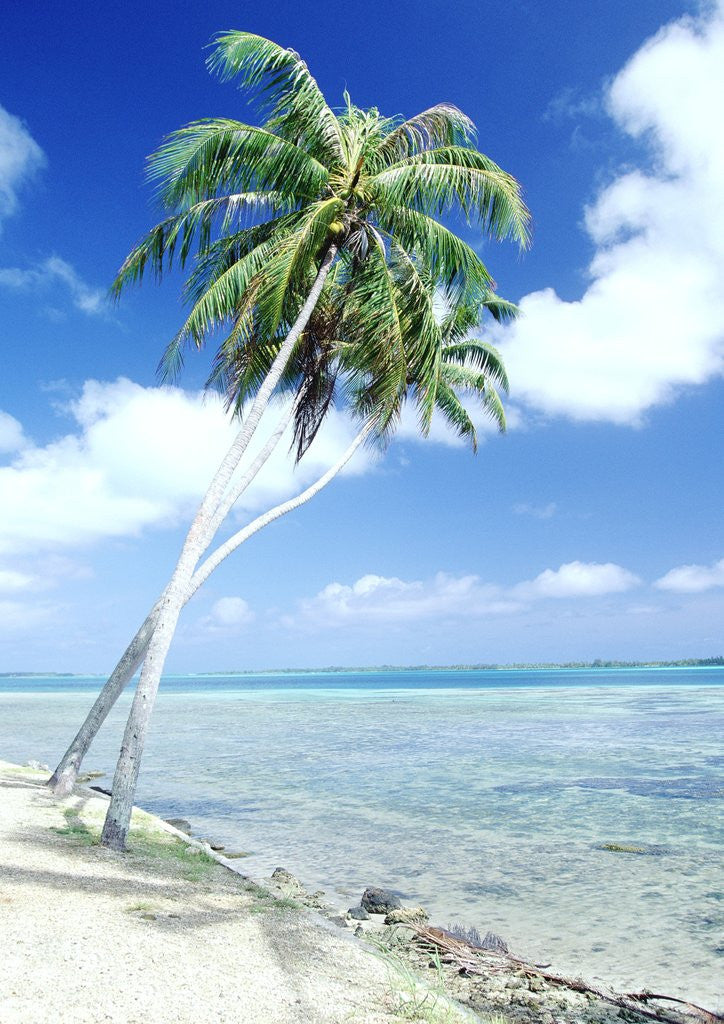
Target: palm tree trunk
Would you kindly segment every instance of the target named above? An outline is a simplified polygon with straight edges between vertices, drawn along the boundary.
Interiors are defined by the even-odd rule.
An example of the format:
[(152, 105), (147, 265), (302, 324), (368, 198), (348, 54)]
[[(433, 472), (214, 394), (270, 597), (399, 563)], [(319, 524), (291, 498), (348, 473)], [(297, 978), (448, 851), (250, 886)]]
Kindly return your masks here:
[[(62, 797), (68, 795), (74, 786), (83, 760), (95, 736), (128, 683), (143, 662), (163, 599), (159, 598), (125, 651), (95, 701), (81, 727), (61, 759), (47, 784), (54, 794)], [(248, 487), (271, 455), (287, 427), (294, 413), (295, 403), (291, 404), (247, 471), (230, 487), (227, 495), (221, 503), (211, 523), (209, 542), (234, 503)]]
[(83, 760), (93, 740), (122, 692), (144, 659), (161, 605), (162, 597), (154, 606), (123, 654), (95, 701), (85, 720), (48, 781), (47, 785), (55, 795), (63, 797), (69, 794), (74, 786)]
[[(129, 645), (95, 702), (82, 726), (47, 784), (57, 796), (65, 796), (72, 790), (84, 757), (110, 711), (144, 659), (161, 605), (160, 599), (153, 608)], [(194, 574), (184, 604), (188, 602), (223, 560), (261, 529), (307, 502), (324, 488), (345, 466), (370, 432), (372, 425), (368, 424), (358, 434), (339, 460), (315, 482), (298, 495), (265, 512), (232, 536), (206, 559)]]
[(318, 493), (341, 471), (368, 436), (374, 426), (371, 420), (362, 428), (337, 462), (310, 486), (293, 498), (272, 508), (258, 517), (219, 546), (201, 565), (194, 574), (187, 600), (194, 594), (223, 560), (254, 534), (277, 519), (306, 503)]
[(154, 703), (165, 661), (196, 564), (208, 543), (210, 527), (234, 471), (265, 409), (295, 345), (313, 312), (337, 252), (336, 246), (331, 245), (323, 258), (313, 286), (293, 326), (279, 351), (265, 380), (255, 398), (246, 421), (210, 486), (189, 531), (173, 576), (164, 593), (156, 625), (148, 649), (125, 731), (112, 787), (112, 796), (101, 836), (101, 844), (116, 850), (125, 849), (140, 763)]

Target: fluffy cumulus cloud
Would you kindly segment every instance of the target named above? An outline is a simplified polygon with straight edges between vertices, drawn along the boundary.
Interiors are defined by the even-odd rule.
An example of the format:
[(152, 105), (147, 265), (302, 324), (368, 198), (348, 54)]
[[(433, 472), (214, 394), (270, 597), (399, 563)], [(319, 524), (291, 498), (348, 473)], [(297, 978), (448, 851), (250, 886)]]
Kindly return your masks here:
[[(123, 378), (112, 383), (86, 382), (81, 395), (66, 410), (73, 420), (73, 429), (43, 447), (25, 441), (17, 421), (4, 420), (8, 448), (16, 454), (0, 470), (0, 551), (70, 548), (105, 538), (139, 534), (144, 528), (172, 525), (194, 508), (236, 431), (217, 400), (180, 389), (144, 387)], [(354, 425), (334, 409), (312, 448), (295, 470), (284, 439), (243, 499), (242, 510), (250, 513), (284, 499), (312, 481), (340, 457), (354, 435)], [(343, 472), (358, 473), (369, 469), (375, 458), (366, 448), (359, 451)], [(273, 428), (282, 410), (273, 406), (258, 429), (259, 444)]]
[(454, 576), (440, 572), (430, 580), (405, 581), (399, 578), (368, 574), (349, 585), (333, 581), (313, 597), (300, 602), (297, 614), (286, 618), (286, 624), (319, 628), (380, 622), (392, 623), (459, 618), (466, 619), (517, 613), (537, 601), (554, 598), (598, 597), (620, 593), (638, 585), (639, 580), (627, 570), (612, 563), (602, 564), (574, 562), (562, 565), (558, 570), (546, 570), (532, 580), (505, 587), (483, 581), (476, 575)]
[(217, 600), (211, 608), (209, 614), (201, 620), (200, 625), (203, 632), (214, 634), (235, 634), (243, 630), (254, 620), (255, 616), (249, 604), (243, 598), (236, 596), (228, 596)]
[(536, 599), (545, 598), (592, 597), (625, 592), (638, 585), (640, 581), (634, 574), (614, 563), (583, 563), (578, 560), (563, 565), (557, 570), (546, 569), (531, 581), (524, 582), (513, 588), (513, 592), (522, 598)]
[(43, 151), (35, 141), (22, 121), (0, 106), (0, 221), (16, 211), (18, 204), (18, 194), (22, 187), (45, 162)]
[(699, 19), (684, 18), (667, 26), (644, 45), (614, 79), (606, 95), (607, 110), (619, 128), (648, 147), (652, 169), (627, 169), (605, 188), (585, 214), (585, 225), (596, 251), (589, 269), (590, 282), (580, 301), (564, 301), (549, 287), (523, 297), (522, 318), (499, 337), (517, 400), (546, 413), (575, 419), (636, 423), (650, 406), (672, 399), (682, 387), (700, 384), (724, 372), (724, 133), (721, 129), (721, 98), (724, 94), (724, 5), (720, 0)]
[(59, 285), (65, 289), (75, 307), (85, 314), (96, 315), (104, 311), (106, 307), (104, 292), (88, 285), (78, 274), (71, 264), (57, 256), (52, 256), (30, 268), (0, 267), (0, 286), (11, 289), (41, 293), (47, 292), (53, 285)]
[(659, 590), (683, 593), (699, 593), (719, 587), (724, 587), (724, 558), (709, 566), (693, 564), (679, 566), (672, 569), (654, 583)]

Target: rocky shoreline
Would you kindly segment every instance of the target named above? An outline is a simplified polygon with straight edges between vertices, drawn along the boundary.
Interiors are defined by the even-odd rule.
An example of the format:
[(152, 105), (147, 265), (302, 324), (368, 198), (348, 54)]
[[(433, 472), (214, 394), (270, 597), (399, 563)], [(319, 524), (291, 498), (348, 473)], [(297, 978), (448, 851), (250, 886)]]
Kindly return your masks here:
[[(316, 912), (336, 927), (352, 930), (355, 937), (408, 965), (424, 979), (434, 970), (437, 987), (473, 1013), (484, 1017), (501, 1015), (516, 1024), (617, 1024), (622, 1020), (633, 1024), (652, 1020), (673, 1024), (724, 1024), (724, 1016), (659, 992), (657, 996), (648, 990), (628, 995), (590, 985), (580, 978), (566, 978), (550, 973), (550, 964), (531, 964), (511, 952), (504, 938), (490, 931), (481, 936), (475, 928), (431, 926), (425, 908), (405, 906), (397, 892), (368, 885), (358, 903), (345, 910), (330, 903), (324, 890), (308, 891), (300, 880), (285, 867), (277, 867), (268, 879), (258, 880), (275, 896)], [(247, 879), (240, 862), (247, 854), (223, 849), (222, 845), (200, 836), (195, 842), (232, 870)], [(189, 841), (194, 841), (192, 824), (184, 818), (169, 818), (164, 822)]]
[[(197, 833), (188, 818), (157, 819), (163, 828), (187, 845), (189, 854), (202, 854), (227, 868), (254, 890), (261, 904), (313, 912), (332, 929), (341, 929), (398, 970), (413, 971), (431, 991), (452, 999), (472, 1014), (474, 1020), (503, 1017), (514, 1024), (612, 1024), (654, 1020), (666, 1024), (724, 1024), (724, 1017), (681, 1000), (645, 991), (625, 994), (587, 984), (583, 979), (561, 977), (551, 972), (549, 964), (533, 964), (511, 952), (505, 939), (491, 931), (481, 936), (477, 930), (454, 925), (444, 928), (431, 923), (424, 907), (404, 905), (398, 893), (371, 885), (364, 889), (357, 903), (345, 909), (320, 890), (311, 891), (288, 869), (278, 866), (268, 878), (255, 878), (245, 872), (246, 851), (230, 850), (204, 833)], [(79, 785), (75, 792), (108, 797), (107, 789), (95, 783), (87, 788)], [(103, 773), (90, 771), (80, 779), (84, 784), (95, 782)], [(24, 767), (36, 771), (48, 771), (48, 767), (32, 760)], [(636, 848), (625, 852), (645, 852)]]

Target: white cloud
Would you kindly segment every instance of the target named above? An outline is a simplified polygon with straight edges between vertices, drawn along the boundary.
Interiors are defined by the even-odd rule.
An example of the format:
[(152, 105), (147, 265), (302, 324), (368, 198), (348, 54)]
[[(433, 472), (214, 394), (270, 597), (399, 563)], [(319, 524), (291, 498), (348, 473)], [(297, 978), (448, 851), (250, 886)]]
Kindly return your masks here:
[(609, 113), (622, 131), (649, 144), (654, 170), (627, 170), (604, 189), (586, 214), (586, 228), (595, 247), (589, 286), (580, 301), (564, 301), (549, 287), (528, 295), (520, 301), (523, 315), (517, 323), (498, 332), (515, 398), (550, 415), (635, 425), (647, 408), (673, 399), (682, 387), (701, 384), (724, 371), (724, 139), (720, 103), (724, 92), (724, 5), (718, 2), (707, 17), (674, 21), (647, 42), (615, 78), (605, 97)]
[(16, 211), (18, 203), (18, 193), (21, 188), (45, 162), (43, 151), (33, 139), (23, 122), (0, 106), (0, 221)]
[(212, 607), (209, 614), (201, 620), (200, 625), (205, 632), (230, 634), (235, 633), (243, 629), (253, 621), (255, 617), (253, 610), (243, 598), (236, 596), (229, 596), (217, 600)]
[(59, 283), (67, 289), (75, 307), (88, 315), (98, 315), (106, 310), (104, 291), (92, 287), (85, 283), (71, 264), (57, 256), (52, 256), (33, 267), (24, 269), (13, 267), (0, 268), (0, 285), (17, 290), (23, 289), (35, 292), (46, 290), (55, 283)]
[(513, 588), (513, 593), (524, 599), (584, 597), (592, 597), (624, 592), (638, 585), (640, 581), (634, 574), (614, 563), (583, 563), (578, 560), (563, 565), (557, 570), (546, 569), (531, 581), (526, 581)]
[(547, 569), (533, 580), (506, 587), (483, 581), (476, 575), (454, 576), (440, 572), (428, 581), (405, 581), (399, 578), (368, 574), (349, 585), (333, 581), (313, 597), (300, 601), (297, 616), (285, 616), (284, 623), (289, 626), (300, 625), (318, 628), (381, 622), (388, 623), (434, 620), (439, 622), (447, 618), (471, 619), (519, 612), (534, 602), (551, 598), (596, 597), (623, 592), (638, 584), (638, 579), (624, 568), (610, 563), (604, 564), (573, 562), (561, 566), (558, 570)]
[(512, 510), (516, 515), (527, 516), (537, 519), (545, 520), (551, 518), (556, 514), (558, 507), (555, 502), (550, 502), (546, 504), (538, 506), (527, 503), (516, 503)]
[(36, 582), (33, 576), (25, 573), (10, 569), (4, 569), (0, 568), (0, 593), (23, 591), (32, 588)]
[(21, 449), (26, 443), (21, 424), (16, 419), (6, 412), (0, 411), (0, 453), (6, 453), (15, 452)]
[[(0, 467), (0, 551), (69, 548), (106, 538), (139, 534), (145, 528), (172, 525), (193, 510), (236, 431), (216, 399), (175, 388), (146, 388), (122, 378), (112, 383), (86, 382), (80, 397), (67, 407), (76, 428), (45, 446), (26, 445), (9, 465)], [(333, 409), (309, 453), (294, 470), (284, 439), (243, 499), (242, 508), (248, 512), (266, 508), (310, 483), (339, 458), (354, 436), (355, 426), (341, 413)], [(375, 460), (374, 454), (363, 448), (342, 472), (352, 474), (367, 471)], [(257, 446), (261, 444), (282, 412), (278, 407), (271, 408), (259, 427)]]
[(672, 569), (654, 583), (655, 587), (660, 590), (684, 593), (698, 593), (718, 587), (724, 587), (724, 558), (708, 566), (694, 564), (684, 565)]
[(455, 577), (439, 572), (431, 581), (404, 581), (395, 577), (389, 578), (371, 574), (365, 575), (352, 584), (330, 583), (314, 597), (300, 602), (299, 617), (288, 617), (284, 620), (289, 626), (298, 621), (320, 627), (340, 625), (347, 623), (402, 622), (458, 615), (471, 616), (517, 610), (518, 604), (504, 599), (500, 588), (483, 582), (475, 575)]

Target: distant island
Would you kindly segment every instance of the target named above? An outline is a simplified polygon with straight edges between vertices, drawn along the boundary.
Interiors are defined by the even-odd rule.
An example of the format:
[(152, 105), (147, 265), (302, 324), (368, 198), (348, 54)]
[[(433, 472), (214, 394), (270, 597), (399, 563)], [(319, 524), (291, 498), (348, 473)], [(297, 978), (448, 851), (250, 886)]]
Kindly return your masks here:
[(259, 675), (306, 674), (344, 672), (369, 673), (396, 671), (485, 671), (578, 669), (645, 668), (710, 667), (724, 667), (724, 655), (705, 658), (697, 658), (663, 661), (632, 661), (596, 659), (590, 662), (538, 663), (510, 663), (506, 664), (492, 663), (434, 665), (425, 664), (415, 665), (395, 665), (387, 664), (375, 666), (330, 666), (315, 668), (288, 668), (249, 670), (245, 669), (235, 669), (193, 674), (201, 676), (238, 675)]
[[(227, 675), (242, 676), (315, 674), (319, 673), (352, 672), (356, 673), (447, 671), (481, 671), (583, 669), (703, 667), (724, 667), (724, 655), (709, 657), (662, 661), (632, 661), (596, 659), (590, 662), (576, 661), (557, 663), (544, 662), (536, 663), (486, 663), (435, 665), (423, 664), (418, 665), (332, 666), (314, 668), (232, 669), (209, 672), (187, 673), (202, 678)], [(0, 672), (0, 678), (72, 678), (79, 676), (104, 678), (100, 673), (42, 672), (18, 671), (14, 672)], [(185, 675), (186, 673), (169, 673), (169, 675)]]

